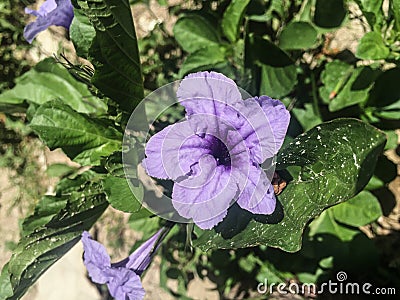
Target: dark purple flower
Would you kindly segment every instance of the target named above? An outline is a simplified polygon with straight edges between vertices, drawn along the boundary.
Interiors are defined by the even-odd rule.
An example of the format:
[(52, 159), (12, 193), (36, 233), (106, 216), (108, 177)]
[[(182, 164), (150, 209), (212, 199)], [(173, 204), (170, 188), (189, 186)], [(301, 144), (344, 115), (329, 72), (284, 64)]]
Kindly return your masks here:
[(82, 235), (82, 241), (84, 248), (84, 263), (93, 282), (101, 284), (107, 284), (111, 295), (117, 300), (136, 300), (143, 299), (145, 293), (140, 280), (140, 276), (143, 272), (150, 264), (152, 256), (157, 249), (156, 243), (164, 229), (160, 229), (157, 233), (139, 247), (127, 258), (117, 263), (111, 263), (110, 258), (104, 246), (91, 238), (90, 234), (86, 230)]
[(25, 13), (34, 15), (38, 18), (35, 21), (30, 23), (25, 27), (24, 32), (24, 37), (30, 44), (38, 33), (47, 29), (50, 25), (62, 26), (69, 29), (71, 23), (74, 16), (73, 7), (70, 0), (46, 0), (39, 9), (38, 11), (33, 10), (25, 7)]
[(170, 179), (174, 181), (172, 204), (181, 216), (192, 219), (200, 228), (210, 229), (223, 220), (232, 201), (236, 201), (240, 207), (256, 214), (270, 214), (275, 210), (276, 200), (270, 179), (259, 165), (276, 155), (283, 142), (290, 119), (290, 114), (281, 102), (265, 96), (250, 98), (243, 101), (239, 89), (233, 81), (221, 74), (213, 72), (200, 72), (186, 76), (181, 83), (177, 92), (179, 102), (186, 108), (186, 120), (169, 126), (150, 138), (146, 146), (145, 153), (147, 157), (143, 162), (146, 172), (151, 176), (162, 179)]

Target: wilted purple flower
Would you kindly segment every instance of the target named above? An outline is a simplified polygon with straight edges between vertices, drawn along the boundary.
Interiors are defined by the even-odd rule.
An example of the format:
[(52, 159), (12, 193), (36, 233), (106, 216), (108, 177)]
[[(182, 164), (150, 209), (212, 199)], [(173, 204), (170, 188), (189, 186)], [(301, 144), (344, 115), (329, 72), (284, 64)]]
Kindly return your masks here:
[(35, 21), (30, 23), (25, 27), (24, 32), (24, 38), (31, 44), (36, 35), (42, 31), (46, 30), (50, 25), (62, 26), (69, 29), (71, 23), (74, 16), (73, 7), (70, 0), (46, 0), (41, 6), (38, 11), (33, 10), (25, 7), (25, 13), (34, 15), (38, 18)]
[(107, 284), (110, 294), (117, 300), (136, 300), (143, 299), (145, 292), (143, 288), (139, 277), (150, 264), (154, 252), (157, 248), (156, 243), (164, 229), (160, 229), (157, 233), (139, 247), (127, 258), (117, 263), (111, 263), (110, 258), (104, 246), (91, 238), (90, 234), (86, 230), (82, 235), (82, 241), (84, 248), (84, 263), (93, 282), (101, 284)]
[(177, 92), (179, 102), (186, 108), (186, 120), (169, 126), (150, 138), (145, 149), (146, 158), (142, 161), (148, 175), (162, 179), (172, 179), (174, 183), (171, 203), (181, 216), (192, 219), (200, 228), (210, 229), (223, 220), (232, 201), (236, 200), (239, 206), (255, 214), (270, 214), (275, 210), (276, 200), (270, 180), (260, 166), (265, 160), (274, 156), (282, 145), (290, 119), (290, 114), (281, 102), (265, 96), (250, 98), (243, 101), (239, 89), (232, 80), (217, 72), (201, 72), (189, 75), (182, 80)]

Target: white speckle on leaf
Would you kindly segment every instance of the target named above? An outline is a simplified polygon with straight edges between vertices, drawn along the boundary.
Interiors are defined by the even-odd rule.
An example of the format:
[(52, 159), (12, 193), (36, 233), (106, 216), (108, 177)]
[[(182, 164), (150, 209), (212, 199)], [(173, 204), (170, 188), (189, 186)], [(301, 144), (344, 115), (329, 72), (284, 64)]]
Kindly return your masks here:
[(357, 157), (355, 153), (353, 153), (353, 155), (354, 163), (357, 168), (360, 168), (360, 166), (357, 161)]

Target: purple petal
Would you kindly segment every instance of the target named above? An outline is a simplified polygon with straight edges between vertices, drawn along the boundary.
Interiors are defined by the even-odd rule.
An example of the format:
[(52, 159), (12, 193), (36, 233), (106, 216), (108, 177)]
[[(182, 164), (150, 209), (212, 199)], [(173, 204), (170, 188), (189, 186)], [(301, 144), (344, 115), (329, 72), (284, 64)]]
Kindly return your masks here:
[(62, 26), (69, 30), (69, 28), (73, 18), (73, 7), (70, 0), (61, 0), (51, 1), (47, 0), (37, 11), (35, 11), (28, 8), (24, 12), (37, 16), (37, 19), (33, 22), (29, 23), (24, 30), (24, 36), (27, 41), (31, 43), (37, 34), (46, 29), (51, 25)]
[(125, 299), (134, 300), (139, 300), (143, 299), (145, 295), (145, 291), (142, 286), (139, 276), (133, 271), (129, 269), (120, 267), (122, 268), (111, 268), (107, 270), (107, 276), (109, 276), (110, 280), (107, 285), (109, 289), (111, 296), (118, 300), (127, 300)]
[(41, 16), (39, 12), (40, 11), (33, 10), (27, 7), (26, 6), (25, 11), (24, 9), (25, 14), (29, 14), (33, 15), (37, 17)]
[(234, 126), (241, 136), (249, 150), (251, 159), (258, 164), (262, 163), (265, 159), (273, 156), (277, 151), (271, 125), (266, 115), (258, 103), (253, 99), (248, 99), (248, 100), (235, 103), (234, 106), (236, 118)]
[(156, 243), (164, 229), (160, 229), (160, 230), (144, 243), (131, 254), (127, 263), (126, 262), (126, 267), (134, 270), (136, 274), (141, 275), (145, 269), (147, 269), (151, 262), (153, 252), (155, 252), (159, 245), (156, 245)]
[(221, 136), (214, 126), (209, 126), (215, 118), (215, 116), (209, 116), (201, 114), (195, 115), (186, 121), (177, 123), (169, 126), (153, 136), (146, 145), (145, 153), (147, 158), (142, 162), (148, 175), (162, 179), (172, 179), (174, 180), (191, 172), (191, 167), (198, 162), (201, 157), (211, 153), (214, 141), (216, 137), (222, 140), (226, 140), (226, 136), (229, 132), (229, 124), (225, 124), (221, 120), (221, 124), (224, 124), (223, 136)]
[(243, 174), (242, 181), (247, 179), (245, 187), (242, 189), (237, 201), (240, 207), (249, 211), (255, 214), (271, 214), (275, 209), (276, 204), (276, 200), (274, 192), (273, 187), (265, 172), (258, 166), (251, 166), (249, 174)]
[(195, 223), (199, 228), (204, 229), (210, 229), (217, 225), (218, 223), (222, 222), (225, 217), (226, 217), (227, 213), (228, 210), (226, 208), (222, 213), (218, 215), (204, 221), (199, 221), (198, 219)]
[(57, 8), (51, 12), (46, 16), (50, 17), (53, 21), (53, 25), (60, 26), (65, 27), (63, 28), (69, 29), (70, 26), (74, 15), (73, 7), (70, 0), (56, 0), (57, 4)]
[(157, 240), (164, 229), (160, 229), (156, 234), (143, 244), (129, 257), (118, 263), (112, 264), (104, 246), (93, 240), (88, 232), (83, 232), (82, 236), (82, 240), (84, 247), (84, 263), (88, 270), (89, 275), (94, 282), (102, 284), (107, 284), (111, 295), (117, 300), (140, 300), (144, 298), (145, 292), (142, 286), (139, 275), (149, 266), (152, 257), (151, 255)]
[(189, 120), (171, 125), (151, 137), (146, 146), (145, 151), (147, 158), (143, 160), (143, 165), (148, 175), (162, 179), (171, 179), (175, 180), (180, 177), (185, 175), (191, 171), (191, 166), (199, 161), (200, 157), (210, 152), (210, 140), (205, 136), (197, 135), (194, 129), (194, 125), (189, 124)]
[[(237, 102), (232, 105), (232, 111), (226, 110), (225, 113), (231, 113), (230, 121), (243, 138), (249, 150), (252, 160), (258, 164), (263, 163), (266, 159), (274, 156), (280, 148), (283, 142), (290, 119), (290, 115), (283, 104), (278, 100), (274, 100), (263, 95), (261, 98), (251, 98), (244, 101)], [(229, 119), (225, 115), (224, 119)]]
[(227, 104), (228, 104), (243, 100), (237, 86), (234, 81), (221, 74), (214, 72), (199, 72), (197, 73), (189, 74), (181, 82), (177, 92), (177, 96), (180, 103), (185, 107), (187, 115), (188, 116), (195, 114), (205, 114), (218, 116), (220, 114), (220, 110)]
[(162, 151), (165, 138), (167, 134), (172, 128), (175, 125), (170, 125), (150, 138), (146, 145), (145, 152), (146, 158), (141, 162), (148, 175), (154, 177), (161, 179), (170, 179), (165, 169), (164, 164), (162, 157)]
[(225, 216), (228, 209), (238, 190), (236, 182), (231, 174), (230, 168), (223, 165), (217, 166), (215, 158), (210, 155), (205, 155), (200, 159), (199, 164), (193, 166), (193, 174), (188, 178), (174, 184), (172, 196), (172, 202), (174, 207), (180, 215), (186, 218), (192, 218), (195, 223), (202, 229), (210, 229), (221, 221)]
[(36, 35), (45, 30), (50, 26), (52, 25), (52, 21), (51, 20), (44, 17), (37, 17), (39, 18), (35, 21), (30, 23), (26, 26), (25, 26), (23, 35), (26, 40), (30, 43), (32, 43), (33, 39), (37, 36)]
[(105, 247), (97, 241), (92, 240), (90, 235), (86, 230), (82, 235), (82, 241), (84, 248), (84, 263), (88, 271), (89, 275), (94, 282), (102, 284), (106, 283), (108, 281), (108, 277), (104, 272), (105, 269), (111, 266), (110, 258), (106, 251)]
[(57, 5), (56, 1), (54, 0), (46, 0), (40, 7), (38, 11), (27, 8), (25, 8), (25, 13), (30, 14), (31, 14), (38, 17), (40, 16), (44, 16), (55, 9), (56, 9)]
[(274, 135), (275, 141), (275, 148), (277, 152), (280, 149), (283, 143), (289, 125), (290, 119), (290, 114), (289, 112), (281, 101), (271, 98), (267, 96), (262, 96), (258, 98), (257, 97), (253, 98), (258, 102), (266, 115)]

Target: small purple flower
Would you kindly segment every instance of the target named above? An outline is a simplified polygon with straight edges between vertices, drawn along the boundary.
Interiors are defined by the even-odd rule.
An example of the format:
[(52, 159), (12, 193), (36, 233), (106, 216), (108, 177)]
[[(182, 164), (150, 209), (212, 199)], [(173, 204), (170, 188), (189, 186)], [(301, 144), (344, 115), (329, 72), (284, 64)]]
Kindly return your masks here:
[(24, 32), (24, 37), (30, 44), (38, 33), (47, 29), (50, 25), (62, 26), (69, 29), (71, 23), (74, 16), (73, 7), (70, 0), (46, 0), (39, 9), (38, 11), (33, 10), (25, 7), (25, 13), (34, 15), (38, 18), (35, 21), (30, 23), (25, 27)]
[(178, 101), (186, 108), (186, 120), (169, 126), (150, 138), (145, 149), (146, 158), (142, 162), (148, 175), (162, 179), (170, 179), (174, 181), (172, 203), (178, 214), (186, 218), (191, 218), (201, 229), (210, 229), (223, 220), (230, 205), (236, 200), (240, 207), (255, 214), (270, 214), (275, 210), (276, 200), (270, 180), (260, 165), (277, 154), (284, 140), (290, 119), (290, 114), (281, 102), (265, 96), (250, 98), (243, 101), (239, 89), (232, 80), (217, 72), (200, 72), (185, 77), (177, 90)]
[(157, 249), (158, 246), (155, 245), (164, 229), (160, 229), (159, 231), (137, 249), (127, 258), (117, 263), (111, 263), (110, 258), (104, 246), (91, 238), (90, 234), (86, 230), (82, 235), (82, 241), (84, 248), (84, 263), (93, 282), (101, 284), (107, 284), (111, 295), (117, 300), (139, 300), (144, 298), (145, 293), (140, 280), (140, 276), (151, 263), (152, 255)]

